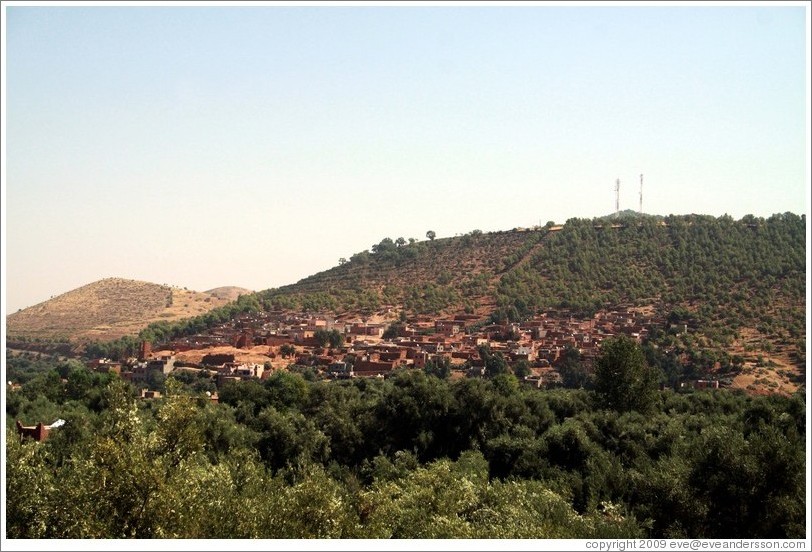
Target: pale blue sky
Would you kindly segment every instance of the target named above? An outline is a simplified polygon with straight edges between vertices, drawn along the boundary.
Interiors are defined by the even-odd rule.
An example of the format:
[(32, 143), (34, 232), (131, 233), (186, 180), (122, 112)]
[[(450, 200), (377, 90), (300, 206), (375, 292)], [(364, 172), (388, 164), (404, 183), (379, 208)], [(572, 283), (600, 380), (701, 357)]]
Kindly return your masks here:
[(7, 314), (104, 277), (118, 276), (203, 290), (232, 284), (258, 290), (288, 284), (327, 268), (387, 237), (423, 238), (430, 228), (441, 238), (476, 229), (491, 231), (612, 213), (615, 205), (614, 181), (621, 178), (621, 209), (638, 207), (639, 175), (645, 173), (643, 211), (660, 215), (693, 213), (767, 216), (782, 212), (809, 213), (806, 8), (801, 5), (779, 7), (410, 6), (330, 7), (57, 7), (5, 6), (6, 97), (5, 276)]

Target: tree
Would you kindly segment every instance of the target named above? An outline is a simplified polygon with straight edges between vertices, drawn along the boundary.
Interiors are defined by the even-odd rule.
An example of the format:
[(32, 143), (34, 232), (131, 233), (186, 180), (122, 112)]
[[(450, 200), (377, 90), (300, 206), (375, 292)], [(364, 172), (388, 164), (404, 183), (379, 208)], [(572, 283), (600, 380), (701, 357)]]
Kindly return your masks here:
[(617, 411), (646, 411), (652, 406), (656, 396), (658, 377), (657, 371), (647, 365), (642, 350), (636, 341), (626, 336), (604, 340), (601, 347), (601, 353), (597, 361), (595, 373), (595, 388), (604, 406)]
[(575, 347), (567, 346), (564, 350), (562, 355), (563, 359), (558, 366), (558, 370), (562, 377), (563, 385), (568, 388), (584, 388), (589, 386), (590, 380), (590, 375), (582, 364), (580, 352)]
[(314, 337), (317, 341), (318, 345), (322, 348), (326, 347), (329, 343), (330, 339), (330, 333), (326, 330), (317, 330), (314, 335)]
[(373, 254), (382, 254), (391, 251), (395, 250), (397, 247), (391, 238), (385, 237), (387, 238), (382, 239), (380, 243), (373, 245), (371, 249), (372, 249)]
[(399, 247), (400, 247), (406, 244), (406, 240), (402, 237), (400, 237), (396, 239), (395, 244)]
[(391, 323), (382, 335), (383, 339), (393, 339), (399, 336), (401, 332), (406, 326), (402, 323)]
[(521, 378), (531, 375), (532, 371), (531, 371), (529, 363), (525, 360), (519, 360), (513, 367), (513, 372), (516, 377)]
[(442, 357), (431, 359), (427, 361), (424, 367), (424, 372), (428, 375), (433, 375), (440, 379), (447, 379), (451, 373), (451, 363), (449, 357), (442, 356)]
[(485, 374), (489, 379), (505, 373), (509, 373), (509, 368), (507, 363), (503, 356), (500, 352), (492, 353), (488, 345), (483, 345), (478, 348), (480, 358), (485, 361)]
[(426, 233), (426, 237), (430, 240), (432, 241), (434, 240), (436, 236), (436, 232), (432, 230), (430, 230)]

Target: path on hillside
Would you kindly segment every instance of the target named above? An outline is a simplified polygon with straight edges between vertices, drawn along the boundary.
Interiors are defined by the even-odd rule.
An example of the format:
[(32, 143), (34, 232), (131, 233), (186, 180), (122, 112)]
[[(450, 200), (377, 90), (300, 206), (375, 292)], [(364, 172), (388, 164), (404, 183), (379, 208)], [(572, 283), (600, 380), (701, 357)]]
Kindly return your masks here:
[[(496, 273), (489, 281), (490, 292), (487, 296), (480, 298), (479, 307), (486, 308), (492, 311), (496, 308), (496, 288), (504, 275), (513, 270), (529, 263), (533, 256), (543, 247), (544, 247), (550, 233), (548, 230), (536, 244), (535, 244), (518, 260), (510, 266)], [(533, 230), (528, 232), (537, 232)]]

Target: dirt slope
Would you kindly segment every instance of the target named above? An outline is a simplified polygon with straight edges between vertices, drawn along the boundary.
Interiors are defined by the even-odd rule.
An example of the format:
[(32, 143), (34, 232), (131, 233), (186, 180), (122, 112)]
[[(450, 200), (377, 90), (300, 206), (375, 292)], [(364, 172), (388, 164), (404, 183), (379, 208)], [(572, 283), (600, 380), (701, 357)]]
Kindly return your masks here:
[(109, 340), (128, 335), (133, 335), (150, 323), (162, 320), (170, 321), (203, 314), (232, 300), (230, 296), (243, 288), (219, 288), (204, 293), (163, 285), (119, 278), (107, 278), (81, 287), (7, 316), (7, 334), (10, 342), (22, 336), (31, 339), (68, 339), (72, 341)]

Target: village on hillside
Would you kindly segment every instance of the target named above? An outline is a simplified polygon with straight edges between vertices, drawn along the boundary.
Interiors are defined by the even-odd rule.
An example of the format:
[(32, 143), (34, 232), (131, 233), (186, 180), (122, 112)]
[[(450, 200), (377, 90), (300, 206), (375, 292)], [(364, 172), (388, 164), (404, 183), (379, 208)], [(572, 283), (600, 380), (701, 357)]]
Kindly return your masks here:
[[(522, 323), (492, 324), (489, 319), (474, 314), (460, 314), (445, 318), (420, 317), (403, 321), (398, 320), (393, 306), (370, 316), (340, 317), (279, 311), (243, 314), (202, 334), (185, 337), (154, 347), (150, 342), (142, 342), (138, 357), (116, 362), (104, 358), (91, 360), (88, 367), (101, 372), (114, 372), (141, 388), (156, 373), (188, 372), (213, 378), (219, 387), (229, 382), (255, 378), (266, 379), (275, 371), (294, 365), (311, 367), (325, 377), (339, 379), (366, 377), (386, 377), (396, 370), (404, 368), (424, 369), (430, 362), (449, 366), (451, 378), (485, 376), (486, 361), (481, 354), (484, 345), (492, 355), (500, 355), (509, 366), (523, 365), (522, 382), (537, 387), (553, 387), (561, 384), (562, 378), (558, 368), (569, 348), (576, 351), (587, 366), (594, 360), (604, 339), (623, 334), (641, 342), (653, 325), (664, 325), (665, 321), (642, 309), (597, 312), (591, 319), (578, 319), (563, 311), (549, 311)], [(696, 380), (682, 384), (690, 387), (719, 388), (717, 380)], [(157, 396), (146, 389), (141, 396)]]

